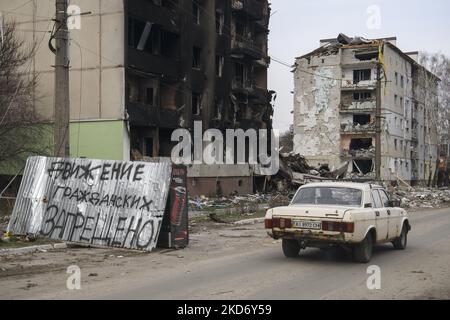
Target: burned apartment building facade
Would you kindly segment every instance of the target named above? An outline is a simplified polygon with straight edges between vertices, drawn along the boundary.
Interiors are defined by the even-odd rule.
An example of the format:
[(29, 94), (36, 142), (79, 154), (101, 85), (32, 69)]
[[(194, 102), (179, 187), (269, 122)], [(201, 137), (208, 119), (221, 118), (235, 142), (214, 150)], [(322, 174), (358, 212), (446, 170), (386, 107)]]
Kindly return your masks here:
[[(170, 142), (173, 129), (182, 128), (193, 130), (195, 121), (202, 121), (203, 130), (218, 129), (224, 133), (228, 129), (271, 129), (272, 113), (271, 98), (267, 88), (267, 70), (269, 63), (267, 43), (269, 20), (269, 6), (266, 0), (155, 0), (151, 1), (127, 1), (125, 10), (127, 23), (126, 84), (126, 103), (130, 126), (132, 156), (169, 157), (174, 144)], [(251, 193), (253, 189), (252, 169), (249, 165), (221, 166), (192, 165), (189, 169), (190, 195), (209, 195), (239, 193)]]
[[(70, 2), (75, 8), (74, 13), (89, 12), (85, 15), (76, 15), (75, 27), (70, 29), (70, 91), (71, 113), (70, 138), (71, 156), (115, 160), (138, 160), (148, 157), (170, 157), (175, 143), (171, 142), (172, 132), (181, 127), (193, 131), (195, 121), (201, 121), (203, 129), (271, 129), (273, 112), (271, 95), (267, 89), (268, 43), (270, 8), (267, 0), (81, 0)], [(36, 112), (50, 124), (54, 118), (54, 57), (46, 45), (50, 39), (50, 35), (41, 31), (51, 29), (55, 8), (54, 0), (33, 0), (17, 9), (13, 2), (1, 2), (0, 11), (11, 13), (9, 17), (17, 23), (18, 29), (28, 31), (19, 34), (23, 39), (40, 43), (32, 64), (31, 72), (38, 74), (40, 79), (35, 106)], [(252, 193), (254, 185), (253, 170), (250, 165), (214, 166), (195, 165), (188, 168), (190, 194), (212, 196), (217, 194)], [(52, 136), (50, 132), (48, 145), (52, 145)]]
[(342, 34), (336, 39), (322, 40), (320, 48), (307, 55), (297, 58), (295, 66), (295, 100), (294, 123), (296, 138), (296, 152), (302, 154), (314, 165), (325, 164), (336, 167), (349, 163), (347, 178), (366, 180), (395, 181), (400, 179), (409, 183), (429, 182), (435, 173), (438, 144), (436, 120), (438, 106), (437, 91), (439, 79), (417, 63), (418, 52), (404, 53), (396, 45), (396, 38), (369, 40), (361, 38), (350, 38)]

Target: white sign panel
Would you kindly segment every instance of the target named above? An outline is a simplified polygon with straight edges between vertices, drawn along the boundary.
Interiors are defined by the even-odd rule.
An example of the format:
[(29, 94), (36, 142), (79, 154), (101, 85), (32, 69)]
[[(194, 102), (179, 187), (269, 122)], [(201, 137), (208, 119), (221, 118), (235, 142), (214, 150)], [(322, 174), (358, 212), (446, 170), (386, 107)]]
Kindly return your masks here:
[(11, 233), (23, 235), (28, 234), (45, 236), (57, 240), (150, 251), (156, 247), (169, 191), (172, 164), (167, 160), (162, 160), (156, 163), (109, 161), (102, 160), (31, 157), (27, 162), (21, 186), (8, 229)]

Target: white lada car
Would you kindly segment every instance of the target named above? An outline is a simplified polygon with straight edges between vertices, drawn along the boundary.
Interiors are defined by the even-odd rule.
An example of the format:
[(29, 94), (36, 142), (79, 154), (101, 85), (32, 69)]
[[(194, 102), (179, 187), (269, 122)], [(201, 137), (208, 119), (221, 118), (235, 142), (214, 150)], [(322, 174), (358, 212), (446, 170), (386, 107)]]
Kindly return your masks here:
[(404, 250), (407, 245), (407, 237), (411, 227), (407, 212), (399, 207), (400, 203), (390, 200), (387, 191), (379, 186), (369, 184), (347, 183), (319, 183), (305, 185), (298, 190), (290, 205), (286, 207), (280, 207), (268, 210), (265, 219), (265, 226), (270, 236), (276, 239), (282, 239), (282, 248), (286, 257), (297, 257), (301, 249), (309, 247), (324, 248), (335, 246), (343, 246), (351, 248), (355, 262), (366, 263), (371, 260), (373, 245), (391, 242), (396, 250)]

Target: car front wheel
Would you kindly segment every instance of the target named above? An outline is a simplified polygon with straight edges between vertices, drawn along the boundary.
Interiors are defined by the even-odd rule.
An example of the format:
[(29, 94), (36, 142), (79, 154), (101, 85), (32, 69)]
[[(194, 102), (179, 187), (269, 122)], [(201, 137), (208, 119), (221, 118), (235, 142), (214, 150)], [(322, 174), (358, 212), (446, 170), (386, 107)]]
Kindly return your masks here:
[(407, 246), (407, 243), (408, 229), (406, 225), (404, 225), (402, 229), (402, 231), (400, 237), (393, 241), (392, 243), (395, 249), (398, 250), (405, 250)]
[(362, 263), (367, 263), (371, 260), (373, 248), (373, 239), (371, 233), (368, 233), (366, 237), (360, 244), (356, 245), (353, 249), (353, 259), (355, 262)]
[(283, 239), (282, 242), (282, 247), (284, 255), (288, 258), (294, 258), (298, 256), (301, 248), (299, 242), (296, 240), (287, 239)]

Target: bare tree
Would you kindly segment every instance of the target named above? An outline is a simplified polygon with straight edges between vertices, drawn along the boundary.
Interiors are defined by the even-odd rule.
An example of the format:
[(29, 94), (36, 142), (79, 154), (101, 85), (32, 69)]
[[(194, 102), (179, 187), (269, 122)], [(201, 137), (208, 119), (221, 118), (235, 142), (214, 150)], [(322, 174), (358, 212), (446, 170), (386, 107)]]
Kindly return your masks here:
[(432, 54), (425, 52), (421, 54), (420, 60), (420, 64), (425, 67), (430, 71), (441, 79), (438, 88), (438, 95), (439, 103), (437, 119), (436, 123), (438, 132), (439, 140), (441, 144), (450, 144), (450, 58), (442, 54)]
[(22, 162), (31, 154), (41, 154), (45, 153), (46, 149), (44, 141), (48, 134), (40, 119), (36, 114), (34, 108), (35, 95), (37, 82), (37, 76), (30, 71), (31, 66), (31, 62), (35, 53), (36, 45), (27, 43), (18, 37), (15, 23), (11, 21), (3, 24), (3, 36), (0, 40), (0, 166), (7, 164), (17, 164)]

